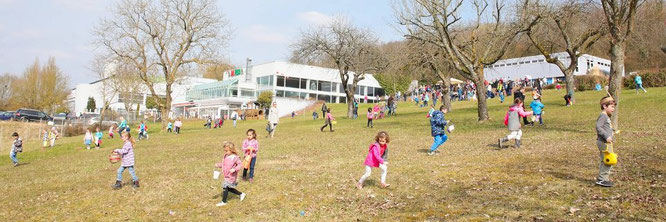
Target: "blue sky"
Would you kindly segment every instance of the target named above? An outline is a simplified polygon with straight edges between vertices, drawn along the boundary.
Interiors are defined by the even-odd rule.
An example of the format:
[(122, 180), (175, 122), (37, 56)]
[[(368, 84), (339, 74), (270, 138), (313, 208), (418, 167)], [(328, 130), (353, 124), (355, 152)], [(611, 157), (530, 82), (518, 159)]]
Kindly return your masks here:
[[(70, 77), (70, 86), (95, 80), (95, 76), (88, 68), (94, 52), (92, 29), (101, 18), (111, 16), (107, 11), (115, 1), (97, 0), (0, 0), (0, 73), (8, 72), (19, 76), (37, 58), (44, 62), (51, 56), (55, 57), (57, 63), (63, 72)], [(246, 57), (252, 58), (255, 65), (276, 60), (286, 60), (290, 54), (289, 45), (298, 38), (300, 31), (306, 29), (310, 26), (324, 23), (337, 15), (346, 16), (357, 26), (370, 29), (383, 41), (401, 40), (401, 34), (394, 29), (395, 22), (390, 0), (341, 0), (337, 1), (311, 0), (218, 0), (218, 8), (230, 21), (232, 28), (232, 37), (228, 45), (223, 51), (228, 60), (234, 65), (243, 65)]]

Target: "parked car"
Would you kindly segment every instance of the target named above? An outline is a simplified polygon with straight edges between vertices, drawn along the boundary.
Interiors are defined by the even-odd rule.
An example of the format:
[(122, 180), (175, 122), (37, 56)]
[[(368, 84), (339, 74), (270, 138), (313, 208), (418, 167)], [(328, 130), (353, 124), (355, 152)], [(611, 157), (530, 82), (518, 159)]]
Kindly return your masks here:
[(15, 120), (22, 121), (37, 121), (41, 120), (46, 121), (53, 121), (53, 118), (49, 116), (45, 113), (44, 112), (32, 109), (18, 109), (15, 113), (14, 118)]
[(14, 116), (15, 111), (5, 111), (1, 113), (0, 114), (0, 120), (12, 120)]
[[(102, 120), (102, 125), (105, 126), (114, 125), (112, 124), (118, 125), (118, 123), (119, 122), (108, 119), (103, 121)], [(88, 122), (88, 125), (93, 125), (99, 123), (101, 117), (97, 116), (99, 117), (95, 117), (91, 118)]]

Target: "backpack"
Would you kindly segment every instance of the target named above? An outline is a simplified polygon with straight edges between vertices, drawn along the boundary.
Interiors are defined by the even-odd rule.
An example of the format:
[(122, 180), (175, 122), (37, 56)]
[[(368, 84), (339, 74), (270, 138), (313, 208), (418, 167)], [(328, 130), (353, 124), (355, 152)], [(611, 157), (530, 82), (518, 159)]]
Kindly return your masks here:
[(20, 152), (18, 153), (22, 152), (22, 140), (18, 139), (14, 141), (15, 152)]

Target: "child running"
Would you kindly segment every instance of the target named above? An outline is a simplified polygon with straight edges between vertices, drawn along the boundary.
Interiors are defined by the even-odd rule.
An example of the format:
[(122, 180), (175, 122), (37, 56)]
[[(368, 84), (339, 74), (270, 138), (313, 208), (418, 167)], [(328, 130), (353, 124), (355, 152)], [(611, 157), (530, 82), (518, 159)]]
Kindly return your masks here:
[(244, 153), (244, 157), (249, 163), (249, 167), (243, 169), (243, 180), (247, 179), (248, 168), (249, 170), (249, 183), (253, 182), (254, 173), (254, 169), (256, 162), (256, 158), (259, 147), (257, 139), (256, 140), (257, 135), (255, 129), (249, 129), (246, 133), (247, 138), (243, 141), (242, 146), (242, 150)]
[(433, 111), (430, 119), (431, 129), (431, 134), (434, 138), (434, 141), (427, 155), (434, 155), (438, 148), (440, 146), (446, 142), (448, 138), (445, 132), (446, 130), (446, 126), (448, 123), (445, 118), (445, 114), (449, 111), (448, 110), (445, 105), (441, 105), (439, 111)]
[(332, 121), (336, 120), (335, 119), (332, 115), (331, 113), (331, 109), (329, 108), (328, 107), (326, 111), (325, 121), (325, 125), (320, 128), (320, 131), (324, 132), (323, 131), (326, 126), (330, 126), (329, 127), (330, 132), (334, 132), (334, 130), (332, 128)]
[(10, 153), (10, 157), (14, 165), (14, 167), (18, 166), (19, 164), (17, 157), (17, 154), (22, 152), (23, 147), (22, 146), (22, 141), (20, 138), (18, 133), (16, 132), (15, 131), (12, 135), (12, 136), (14, 139), (14, 141), (13, 141)]
[(95, 139), (96, 149), (99, 149), (101, 145), (102, 141), (103, 134), (101, 130), (100, 131), (100, 127), (98, 127), (96, 128)]
[(111, 187), (116, 190), (122, 188), (122, 174), (126, 168), (128, 169), (132, 177), (133, 181), (133, 187), (138, 189), (139, 185), (139, 179), (136, 175), (134, 167), (135, 163), (133, 148), (135, 141), (132, 137), (129, 132), (123, 131), (121, 134), (121, 138), (124, 143), (122, 149), (116, 149), (112, 152), (118, 153), (122, 158), (122, 162), (120, 166), (117, 171), (117, 179), (114, 185)]
[(84, 138), (84, 143), (86, 147), (87, 150), (89, 150), (93, 139), (93, 136), (89, 129), (86, 129), (86, 132)]
[(372, 108), (368, 108), (367, 117), (367, 124), (366, 128), (367, 127), (373, 128), (373, 117), (374, 117), (373, 113)]
[(372, 167), (379, 167), (382, 171), (381, 178), (380, 176), (381, 187), (385, 188), (390, 186), (390, 184), (386, 184), (387, 166), (388, 144), (390, 141), (389, 135), (384, 131), (380, 131), (375, 137), (375, 142), (370, 145), (368, 154), (364, 163), (365, 167), (365, 174), (361, 177), (356, 185), (358, 189), (362, 189), (364, 181), (368, 178), (371, 174)]
[(108, 135), (109, 133), (109, 137), (111, 140), (114, 136), (114, 125), (111, 125), (109, 128)]
[(608, 149), (607, 145), (613, 142), (613, 135), (614, 131), (612, 127), (610, 117), (614, 111), (616, 103), (613, 98), (609, 96), (605, 96), (600, 100), (601, 110), (602, 110), (597, 120), (596, 125), (597, 138), (596, 143), (600, 153), (600, 158), (599, 173), (596, 179), (596, 185), (604, 187), (612, 187), (613, 183), (609, 179), (610, 173), (612, 166), (606, 165), (604, 162), (604, 152)]
[[(530, 103), (530, 107), (532, 108), (534, 115), (537, 120), (534, 121), (536, 121), (538, 120), (540, 125), (543, 126), (542, 113), (544, 111), (542, 111), (545, 106), (544, 105), (541, 101), (541, 97), (539, 96), (537, 96), (535, 100), (534, 100)], [(530, 123), (533, 125), (534, 123), (535, 122)]]
[(519, 117), (526, 117), (534, 114), (531, 111), (527, 112), (523, 110), (523, 103), (520, 98), (516, 98), (513, 105), (509, 109), (509, 110), (506, 114), (504, 119), (504, 123), (508, 128), (510, 132), (507, 136), (498, 140), (499, 146), (501, 148), (503, 148), (502, 143), (507, 142), (512, 139), (515, 139), (515, 144), (517, 148), (520, 148), (521, 142), (522, 133), (520, 121)]
[(223, 197), (222, 201), (216, 204), (216, 206), (225, 206), (227, 203), (228, 192), (231, 192), (240, 196), (240, 200), (243, 201), (246, 195), (246, 194), (239, 191), (236, 188), (238, 184), (237, 181), (237, 174), (240, 169), (242, 164), (240, 159), (235, 148), (234, 144), (230, 142), (224, 142), (224, 145), (223, 145), (225, 153), (221, 162), (214, 164), (218, 168), (222, 168), (222, 173), (224, 176), (224, 181), (222, 185), (223, 191)]

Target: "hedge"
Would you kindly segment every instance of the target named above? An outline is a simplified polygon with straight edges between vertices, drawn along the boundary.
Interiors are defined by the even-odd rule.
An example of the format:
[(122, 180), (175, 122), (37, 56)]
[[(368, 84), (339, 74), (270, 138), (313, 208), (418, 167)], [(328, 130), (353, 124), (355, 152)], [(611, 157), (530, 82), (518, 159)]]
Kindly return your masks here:
[[(640, 75), (642, 79), (643, 87), (662, 87), (666, 86), (666, 70), (656, 70), (658, 71), (653, 71), (640, 73)], [(634, 81), (636, 75), (628, 75), (630, 76), (626, 76), (623, 80), (623, 84), (625, 88), (626, 87), (630, 89), (635, 89), (636, 85)]]

